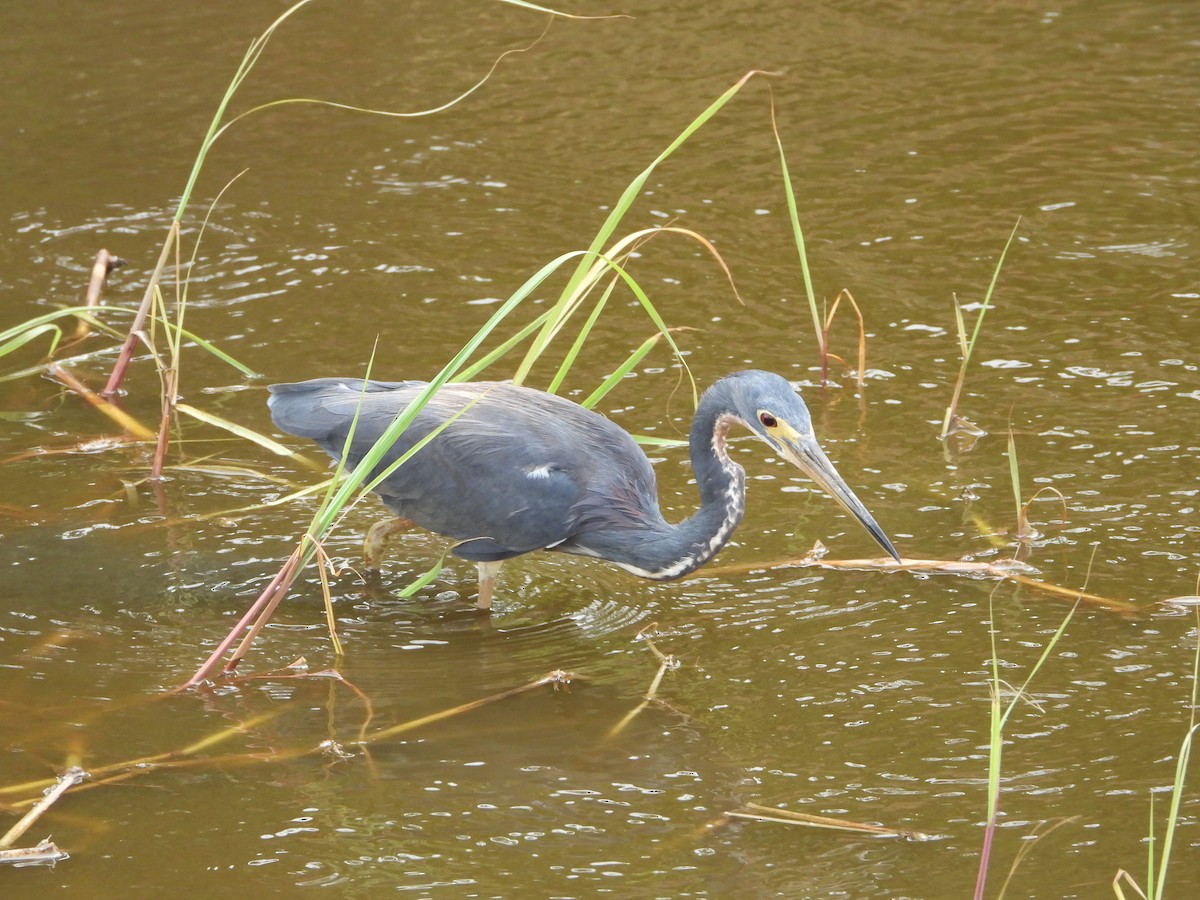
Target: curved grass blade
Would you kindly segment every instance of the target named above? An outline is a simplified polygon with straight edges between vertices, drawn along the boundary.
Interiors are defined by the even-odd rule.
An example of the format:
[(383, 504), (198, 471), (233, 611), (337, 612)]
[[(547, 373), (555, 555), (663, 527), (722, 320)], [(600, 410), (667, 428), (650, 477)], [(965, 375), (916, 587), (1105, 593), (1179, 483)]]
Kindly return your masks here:
[(790, 223), (801, 266), (805, 288), (822, 364), (822, 379), (824, 382), (827, 365), (827, 348), (806, 253), (805, 241), (798, 213), (798, 207), (782, 141), (778, 128), (772, 95), (771, 108), (771, 118), (772, 128), (779, 154), (781, 170)]
[(0, 345), (0, 357), (7, 355), (45, 334), (53, 334), (46, 356), (52, 356), (60, 343), (63, 333), (60, 327), (52, 323), (46, 323), (28, 329)]
[[(664, 337), (661, 332), (650, 336), (585, 399), (579, 404), (586, 408), (591, 409), (611, 391), (660, 341)], [(683, 330), (683, 326), (672, 330)]]
[(1008, 252), (1020, 226), (1022, 220), (1018, 217), (996, 265), (976, 319), (970, 339), (964, 343), (965, 331), (961, 307), (955, 297), (956, 322), (959, 332), (960, 350), (965, 347), (951, 400), (945, 415), (940, 439), (945, 440), (954, 429), (958, 415), (958, 406), (965, 380), (968, 365), (979, 336), (981, 328)]
[(260, 374), (238, 360), (209, 341), (169, 320), (160, 320), (169, 332), (176, 334), (176, 341), (181, 336), (249, 378), (257, 378)]
[(258, 445), (277, 455), (291, 458), (311, 468), (321, 468), (318, 464), (308, 459), (301, 454), (258, 432), (239, 424), (196, 408), (187, 403), (179, 403), (174, 407), (179, 411), (209, 425), (219, 428)]
[[(563, 291), (556, 307), (567, 305), (578, 291), (594, 261), (600, 256), (603, 248), (608, 244), (618, 225), (641, 193), (647, 180), (661, 162), (668, 158), (731, 100), (753, 76), (768, 73), (752, 70), (744, 75), (698, 116), (640, 173), (631, 181), (605, 220)], [(545, 324), (516, 371), (513, 382), (520, 384), (527, 378), (534, 363), (547, 348), (556, 325), (552, 319)]]

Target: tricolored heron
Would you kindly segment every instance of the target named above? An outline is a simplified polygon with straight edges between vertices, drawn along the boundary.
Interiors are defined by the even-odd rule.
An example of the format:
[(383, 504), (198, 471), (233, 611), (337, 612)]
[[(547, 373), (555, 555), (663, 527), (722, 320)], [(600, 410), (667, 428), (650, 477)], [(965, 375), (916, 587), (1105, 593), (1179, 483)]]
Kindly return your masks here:
[[(765, 371), (741, 371), (720, 379), (703, 394), (690, 429), (690, 456), (700, 496), (700, 509), (680, 524), (667, 523), (659, 509), (655, 474), (647, 458), (628, 433), (603, 416), (559, 396), (507, 383), (464, 383), (443, 385), (383, 457), (379, 472), (440, 426), (446, 427), (374, 489), (398, 519), (455, 539), (454, 554), (479, 565), (479, 608), (490, 608), (495, 578), (504, 560), (537, 550), (554, 550), (607, 560), (636, 575), (654, 580), (678, 579), (705, 564), (726, 544), (744, 515), (745, 471), (727, 455), (727, 435), (734, 424), (742, 425), (809, 476), (859, 521), (887, 553), (900, 560), (889, 539), (838, 473), (816, 441), (809, 412), (787, 379)], [(274, 423), (286, 433), (312, 439), (336, 460), (341, 457), (352, 422), (355, 426), (345, 464), (356, 466), (400, 412), (426, 385), (421, 382), (365, 382), (351, 378), (321, 378), (299, 383), (272, 385), (269, 403)], [(369, 565), (376, 563), (391, 525), (379, 522), (368, 533), (364, 554)]]

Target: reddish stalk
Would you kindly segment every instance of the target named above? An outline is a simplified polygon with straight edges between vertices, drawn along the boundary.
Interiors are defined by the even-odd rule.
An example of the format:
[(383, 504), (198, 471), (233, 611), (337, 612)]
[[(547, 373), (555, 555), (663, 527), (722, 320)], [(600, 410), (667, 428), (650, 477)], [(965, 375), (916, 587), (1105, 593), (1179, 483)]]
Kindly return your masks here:
[(145, 293), (123, 344), (121, 351), (106, 385), (101, 394), (105, 397), (111, 397), (119, 391), (137, 343), (144, 339), (144, 326), (152, 308), (155, 293), (170, 255), (171, 248), (178, 240), (180, 224), (178, 219), (172, 221), (158, 261), (147, 285)]
[[(219, 667), (221, 660), (233, 645), (241, 632), (250, 627), (252, 622), (261, 630), (262, 616), (268, 605), (272, 612), (298, 572), (302, 548), (298, 546), (268, 585), (235, 626), (189, 680), (177, 690), (196, 687), (210, 678)], [(244, 655), (245, 640), (239, 647), (240, 656), (236, 655), (226, 670), (230, 670)]]
[(221, 674), (228, 675), (232, 673), (249, 652), (250, 647), (257, 636), (269, 621), (290, 587), (300, 569), (300, 551), (302, 543), (285, 564), (281, 572), (284, 576), (271, 594), (269, 600), (240, 643), (223, 670)]
[[(982, 900), (986, 884), (988, 868), (993, 840), (996, 829), (996, 817), (992, 816), (987, 822), (981, 851), (980, 862), (973, 896), (973, 900)], [(999, 808), (997, 797), (995, 809), (998, 814)]]

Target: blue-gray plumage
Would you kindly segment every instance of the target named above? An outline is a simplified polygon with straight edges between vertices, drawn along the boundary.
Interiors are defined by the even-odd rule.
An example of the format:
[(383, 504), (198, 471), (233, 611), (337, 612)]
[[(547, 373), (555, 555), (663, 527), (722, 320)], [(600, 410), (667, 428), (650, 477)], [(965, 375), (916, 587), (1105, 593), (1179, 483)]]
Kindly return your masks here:
[[(380, 471), (448, 420), (453, 420), (374, 490), (397, 517), (456, 540), (455, 555), (480, 565), (480, 607), (489, 607), (494, 579), (502, 561), (535, 550), (548, 549), (605, 559), (641, 577), (663, 580), (680, 577), (707, 563), (726, 543), (742, 518), (745, 494), (745, 471), (727, 455), (726, 440), (731, 425), (741, 424), (806, 473), (845, 507), (892, 557), (900, 559), (885, 534), (836, 471), (815, 440), (808, 410), (787, 380), (767, 371), (742, 371), (719, 379), (701, 398), (690, 431), (690, 455), (702, 503), (695, 514), (677, 525), (666, 522), (659, 509), (654, 470), (631, 436), (609, 420), (566, 399), (533, 389), (504, 383), (448, 384), (439, 390), (387, 452)], [(269, 404), (275, 424), (286, 433), (311, 439), (338, 460), (357, 412), (346, 465), (356, 466), (401, 411), (426, 385), (418, 382), (364, 382), (351, 378), (322, 378), (300, 383), (271, 385)], [(368, 535), (367, 560), (372, 564), (385, 534), (374, 527)]]

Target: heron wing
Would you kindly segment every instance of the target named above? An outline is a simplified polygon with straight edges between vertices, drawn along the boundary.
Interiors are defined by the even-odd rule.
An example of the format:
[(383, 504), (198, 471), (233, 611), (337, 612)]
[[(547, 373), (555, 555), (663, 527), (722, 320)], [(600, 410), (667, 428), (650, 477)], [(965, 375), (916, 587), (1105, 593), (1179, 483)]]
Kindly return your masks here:
[[(654, 475), (647, 459), (628, 434), (607, 419), (560, 397), (499, 382), (446, 385), (421, 411), (385, 455), (376, 472), (381, 471), (438, 428), (446, 426), (375, 489), (389, 509), (427, 529), (462, 541), (454, 553), (471, 560), (496, 560), (571, 542), (581, 528), (596, 527), (598, 517), (611, 516), (627, 524), (658, 515)], [(272, 386), (271, 410), (276, 424), (287, 432), (313, 439), (335, 458), (340, 458), (357, 411), (346, 463), (355, 466), (425, 384), (419, 382), (367, 383), (352, 379), (319, 379), (297, 385)]]

